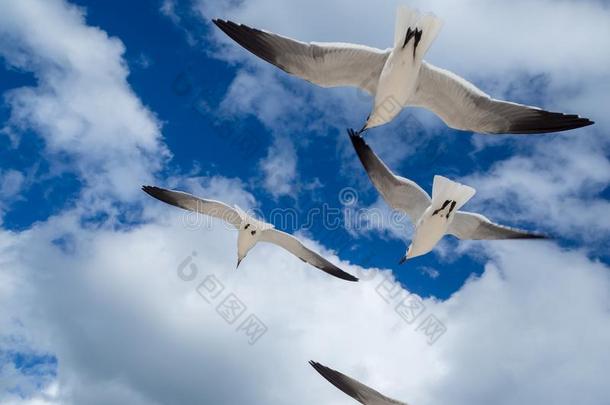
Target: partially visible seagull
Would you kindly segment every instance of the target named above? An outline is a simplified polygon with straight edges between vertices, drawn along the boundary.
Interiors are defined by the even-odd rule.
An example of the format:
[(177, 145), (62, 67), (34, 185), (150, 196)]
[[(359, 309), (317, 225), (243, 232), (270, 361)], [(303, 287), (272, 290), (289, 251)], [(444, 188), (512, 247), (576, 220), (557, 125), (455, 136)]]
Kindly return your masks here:
[(408, 405), (405, 403), (389, 398), (356, 380), (341, 373), (314, 361), (310, 361), (309, 363), (316, 371), (337, 388), (346, 394), (350, 396), (362, 404), (367, 405)]
[(285, 249), (302, 260), (327, 273), (344, 280), (351, 281), (358, 281), (357, 278), (345, 272), (315, 252), (309, 249), (293, 236), (275, 229), (273, 225), (256, 219), (249, 215), (238, 207), (233, 208), (223, 203), (218, 201), (199, 198), (184, 192), (169, 190), (152, 186), (142, 186), (143, 190), (154, 198), (183, 209), (222, 219), (231, 224), (239, 231), (238, 238), (238, 252), (237, 267), (250, 251), (259, 241), (273, 243)]
[(539, 234), (495, 224), (482, 215), (458, 210), (475, 195), (475, 189), (438, 175), (434, 176), (432, 198), (421, 187), (411, 180), (395, 175), (379, 158), (366, 143), (362, 137), (352, 130), (348, 130), (353, 145), (371, 181), (390, 207), (405, 212), (415, 225), (414, 235), (405, 255), (399, 263), (403, 264), (407, 259), (429, 253), (445, 234), (451, 234), (463, 240), (522, 239), (545, 239), (546, 236)]
[(435, 113), (450, 127), (461, 130), (490, 134), (512, 133), (525, 134), (555, 132), (573, 129), (593, 124), (590, 120), (579, 116), (545, 111), (538, 108), (494, 99), (469, 82), (453, 73), (427, 63), (423, 57), (441, 29), (442, 22), (432, 14), (422, 14), (401, 5), (397, 12), (393, 47), (383, 50), (362, 45), (342, 43), (303, 42), (229, 21), (214, 19), (214, 23), (230, 37), (252, 53), (287, 72), (323, 87), (349, 86), (358, 87), (374, 96), (374, 104), (371, 112), (360, 132), (390, 122), (405, 107), (410, 106), (427, 108)]

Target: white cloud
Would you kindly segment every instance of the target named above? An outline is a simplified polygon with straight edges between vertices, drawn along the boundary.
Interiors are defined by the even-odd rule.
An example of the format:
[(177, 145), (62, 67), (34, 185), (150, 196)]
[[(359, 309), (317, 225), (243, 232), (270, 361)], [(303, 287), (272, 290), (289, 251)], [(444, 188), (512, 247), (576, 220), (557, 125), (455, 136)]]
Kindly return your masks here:
[(492, 402), (502, 404), (521, 403), (532, 404), (541, 402), (566, 403), (580, 402), (589, 404), (602, 403), (607, 390), (602, 381), (593, 376), (603, 373), (610, 354), (599, 345), (610, 333), (607, 320), (610, 316), (608, 304), (609, 268), (599, 263), (591, 261), (580, 251), (561, 250), (551, 244), (532, 245), (519, 242), (506, 242), (488, 250), (494, 257), (481, 278), (473, 280), (444, 304), (452, 328), (444, 347), (447, 363), (453, 365), (438, 383), (432, 394), (441, 403), (474, 404)]
[(438, 278), (440, 274), (439, 271), (432, 267), (427, 266), (423, 266), (419, 268), (419, 270), (421, 273), (426, 275), (433, 279), (434, 279)]
[(0, 225), (2, 222), (2, 218), (8, 207), (11, 203), (20, 198), (20, 194), (24, 186), (26, 179), (22, 172), (13, 169), (9, 169), (5, 171), (0, 170)]
[[(340, 403), (346, 399), (312, 371), (305, 361), (315, 359), (341, 369), (398, 398), (420, 405), (447, 403), (476, 405), (487, 404), (494, 394), (499, 402), (533, 404), (549, 398), (556, 404), (570, 404), (585, 391), (591, 405), (610, 393), (602, 373), (609, 360), (605, 345), (610, 335), (608, 306), (609, 270), (605, 265), (588, 260), (582, 251), (564, 251), (550, 243), (500, 242), (486, 253), (492, 257), (482, 278), (470, 280), (464, 288), (444, 303), (425, 299), (426, 311), (444, 322), (449, 330), (432, 346), (427, 345), (425, 336), (403, 321), (377, 293), (383, 275), (375, 272), (363, 273), (357, 267), (329, 256), (347, 270), (364, 278), (359, 285), (333, 279), (274, 246), (258, 245), (236, 272), (234, 268), (236, 235), (215, 221), (210, 229), (189, 230), (182, 225), (181, 212), (148, 199), (146, 205), (155, 221), (120, 233), (109, 224), (98, 230), (82, 229), (74, 212), (67, 212), (23, 234), (3, 234), (3, 274), (21, 287), (3, 295), (2, 316), (18, 316), (38, 346), (59, 356), (58, 382), (60, 403), (132, 403), (153, 404), (226, 403), (279, 404)], [(229, 325), (196, 292), (197, 285), (212, 273), (225, 285), (225, 295), (232, 292), (268, 326), (268, 332), (252, 347), (234, 325)], [(178, 266), (191, 255), (198, 275), (190, 283), (177, 276)], [(51, 241), (66, 234), (72, 235), (75, 245), (74, 253), (67, 253)]]
[(588, 144), (590, 139), (568, 139), (560, 138), (541, 143), (528, 156), (516, 156), (495, 164), (488, 173), (477, 173), (462, 180), (478, 188), (477, 198), (473, 200), (473, 209), (485, 212), (499, 220), (510, 221), (522, 221), (535, 223), (554, 234), (573, 239), (584, 240), (595, 247), (605, 243), (610, 236), (610, 218), (605, 214), (610, 208), (608, 201), (599, 195), (610, 182), (610, 163), (600, 151)]
[[(267, 151), (267, 155), (258, 163), (262, 173), (262, 187), (275, 199), (284, 196), (296, 198), (299, 191), (308, 186), (301, 184), (297, 171), (298, 159), (293, 140), (295, 135), (302, 133), (311, 127), (307, 116), (300, 113), (308, 109), (302, 93), (290, 91), (268, 70), (257, 70), (253, 72), (241, 70), (231, 84), (220, 106), (220, 111), (223, 116), (236, 115), (241, 118), (254, 114), (272, 133), (273, 141)], [(305, 144), (308, 140), (301, 140)], [(265, 90), (261, 88), (262, 82)]]
[(18, 195), (21, 191), (24, 184), (25, 176), (20, 172), (16, 170), (10, 169), (4, 172), (0, 172), (0, 195), (4, 198), (12, 198)]
[(177, 15), (176, 10), (176, 4), (175, 0), (163, 0), (163, 1), (160, 8), (161, 13), (167, 17), (171, 19), (170, 20), (176, 24), (180, 23), (180, 17)]
[[(539, 0), (534, 2), (518, 0), (508, 4), (502, 1), (466, 0), (458, 7), (450, 0), (419, 1), (391, 1), (378, 4), (374, 7), (364, 4), (357, 4), (344, 0), (310, 2), (303, 0), (279, 4), (271, 0), (261, 0), (245, 3), (222, 3), (199, 0), (200, 11), (205, 18), (229, 18), (306, 41), (354, 41), (382, 48), (391, 47), (395, 11), (398, 4), (405, 4), (426, 12), (433, 12), (443, 20), (444, 26), (432, 49), (431, 58), (458, 66), (462, 66), (472, 72), (480, 71), (487, 72), (493, 69), (512, 70), (515, 64), (525, 64), (525, 68), (554, 70), (559, 69), (578, 74), (584, 68), (592, 72), (604, 73), (603, 66), (610, 63), (610, 57), (601, 51), (607, 45), (610, 29), (605, 22), (610, 12), (599, 1), (592, 2)], [(367, 21), (365, 29), (361, 24), (350, 24), (349, 21)], [(539, 16), (546, 15), (543, 22)]]
[(77, 173), (89, 187), (88, 191), (131, 200), (137, 193), (137, 185), (151, 178), (149, 174), (158, 169), (168, 154), (160, 139), (159, 123), (133, 92), (127, 82), (128, 69), (123, 59), (124, 47), (120, 40), (109, 37), (103, 30), (85, 25), (83, 10), (59, 0), (48, 1), (26, 0), (5, 5), (0, 16), (0, 53), (11, 67), (33, 73), (37, 80), (37, 86), (14, 89), (3, 95), (12, 110), (8, 126), (11, 132), (32, 129), (44, 139), (48, 159), (65, 162), (66, 157), (74, 162)]
[(292, 142), (288, 139), (284, 137), (277, 137), (273, 145), (269, 148), (267, 156), (259, 163), (264, 176), (263, 183), (264, 188), (276, 199), (281, 196), (286, 196), (294, 198), (296, 193), (297, 167), (297, 163), (296, 154)]

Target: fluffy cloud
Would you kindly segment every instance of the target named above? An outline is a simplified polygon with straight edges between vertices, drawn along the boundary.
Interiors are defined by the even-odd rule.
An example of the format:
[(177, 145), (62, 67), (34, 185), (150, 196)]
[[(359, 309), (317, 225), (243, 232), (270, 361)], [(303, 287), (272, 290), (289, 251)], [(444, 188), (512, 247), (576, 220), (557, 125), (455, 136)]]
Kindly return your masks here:
[(556, 139), (544, 144), (539, 144), (528, 156), (517, 156), (495, 164), (488, 173), (476, 173), (462, 180), (478, 188), (478, 192), (474, 207), (485, 210), (499, 220), (514, 222), (519, 220), (537, 224), (552, 234), (575, 240), (583, 240), (593, 248), (599, 248), (607, 243), (610, 233), (610, 220), (605, 214), (610, 208), (608, 200), (600, 195), (610, 183), (610, 162), (599, 150), (588, 144), (592, 139)]
[(160, 141), (159, 124), (154, 116), (133, 93), (126, 80), (129, 71), (123, 59), (124, 47), (120, 40), (109, 37), (103, 30), (85, 25), (83, 10), (59, 0), (49, 1), (27, 0), (4, 5), (0, 18), (0, 54), (11, 68), (33, 73), (37, 81), (37, 86), (14, 89), (3, 96), (11, 109), (11, 117), (5, 129), (14, 133), (30, 129), (44, 138), (47, 156), (50, 160), (65, 164), (66, 160), (74, 163), (73, 168), (88, 186), (87, 191), (131, 200), (137, 191), (137, 185), (151, 178), (150, 174), (159, 168), (168, 153)]
[[(33, 74), (36, 80), (35, 86), (14, 89), (4, 94), (4, 99), (10, 109), (10, 117), (2, 132), (10, 136), (13, 147), (18, 148), (21, 132), (32, 131), (43, 138), (45, 145), (44, 156), (56, 170), (68, 170), (76, 174), (84, 186), (74, 218), (101, 210), (106, 214), (117, 214), (107, 210), (117, 201), (128, 201), (139, 195), (138, 186), (149, 179), (169, 154), (160, 140), (161, 136), (157, 120), (132, 91), (127, 82), (128, 69), (123, 59), (124, 47), (118, 39), (109, 37), (103, 30), (85, 25), (83, 10), (59, 0), (49, 1), (26, 0), (3, 5), (3, 11), (0, 17), (0, 55), (8, 68)], [(0, 319), (2, 334), (0, 338), (0, 373), (3, 382), (0, 400), (4, 403), (51, 403), (57, 390), (53, 362), (55, 351), (46, 351), (43, 337), (24, 327), (13, 306), (18, 304), (13, 300), (27, 282), (26, 278), (14, 278), (3, 265), (16, 258), (9, 239), (24, 236), (4, 231), (0, 242), (3, 252), (0, 293), (3, 309)], [(35, 182), (37, 163), (33, 162), (27, 174), (11, 169), (0, 172), (0, 211), (8, 209), (12, 201), (19, 199), (24, 188)], [(54, 246), (60, 246), (67, 251), (74, 250), (75, 234), (58, 235)], [(32, 365), (25, 364), (23, 358), (31, 359)], [(26, 306), (37, 305), (33, 298)]]
[(25, 181), (25, 177), (23, 173), (14, 169), (10, 169), (5, 171), (0, 171), (0, 223), (1, 225), (4, 211), (6, 211), (6, 207), (11, 203), (17, 199), (19, 199), (19, 195), (23, 188)]
[(264, 175), (264, 188), (276, 199), (281, 196), (294, 196), (295, 190), (295, 180), (297, 176), (296, 167), (296, 157), (293, 145), (289, 139), (283, 138), (278, 138), (268, 152), (267, 156), (260, 164), (262, 170)]
[[(312, 358), (335, 366), (394, 396), (421, 405), (451, 402), (457, 404), (486, 404), (492, 397), (501, 403), (534, 403), (551, 398), (556, 404), (569, 404), (586, 391), (587, 403), (597, 403), (609, 394), (603, 371), (609, 360), (605, 346), (610, 334), (608, 305), (609, 269), (578, 251), (563, 251), (552, 243), (534, 245), (509, 241), (486, 253), (492, 256), (482, 277), (470, 280), (463, 289), (446, 301), (424, 300), (426, 311), (415, 324), (407, 324), (382, 297), (384, 276), (392, 278), (390, 271), (368, 270), (340, 261), (326, 250), (331, 259), (364, 279), (358, 285), (333, 279), (272, 245), (259, 245), (235, 272), (236, 235), (216, 220), (202, 229), (185, 228), (181, 213), (147, 199), (145, 214), (152, 222), (124, 232), (114, 231), (111, 223), (97, 230), (83, 228), (74, 212), (68, 212), (20, 235), (2, 233), (3, 273), (13, 287), (5, 291), (2, 318), (17, 316), (28, 330), (32, 344), (55, 354), (59, 360), (57, 383), (61, 403), (107, 403), (126, 402), (142, 404), (197, 403), (233, 403), (272, 404), (345, 403), (346, 399), (307, 367), (306, 361)], [(215, 309), (232, 291), (247, 307), (244, 317), (252, 312), (265, 323), (269, 331), (252, 347), (243, 333), (236, 331), (239, 321), (229, 326)], [(448, 331), (431, 347), (417, 327), (418, 321), (431, 314), (444, 322)], [(208, 303), (197, 293), (197, 286), (209, 275), (214, 275), (225, 287), (218, 299)], [(195, 275), (192, 281), (182, 280), (178, 271), (194, 263)], [(70, 250), (56, 242), (61, 237), (72, 240)], [(217, 194), (221, 190), (208, 187), (206, 191)]]

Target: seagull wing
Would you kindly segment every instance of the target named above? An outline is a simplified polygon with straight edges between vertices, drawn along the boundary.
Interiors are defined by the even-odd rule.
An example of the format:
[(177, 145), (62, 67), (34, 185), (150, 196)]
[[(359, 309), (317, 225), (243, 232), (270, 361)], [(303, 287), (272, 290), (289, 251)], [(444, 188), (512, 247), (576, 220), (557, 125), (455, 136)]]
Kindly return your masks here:
[(573, 129), (593, 124), (589, 119), (578, 116), (546, 111), (538, 108), (494, 99), (466, 80), (451, 72), (423, 62), (421, 66), (416, 92), (408, 104), (429, 109), (439, 116), (448, 126), (457, 129), (490, 134), (510, 133), (515, 134), (530, 134), (555, 132)]
[(143, 186), (141, 189), (153, 197), (164, 202), (187, 210), (219, 218), (233, 225), (238, 229), (241, 224), (241, 218), (236, 210), (223, 203), (218, 201), (199, 198), (184, 192), (169, 190), (152, 186)]
[(268, 229), (263, 231), (260, 237), (261, 241), (272, 243), (277, 245), (285, 249), (303, 261), (308, 263), (317, 268), (336, 277), (349, 281), (358, 281), (357, 278), (345, 272), (315, 252), (306, 247), (297, 239), (293, 236), (284, 232), (274, 229)]
[(463, 240), (486, 240), (509, 239), (547, 239), (547, 236), (497, 224), (492, 222), (483, 215), (468, 212), (458, 211), (451, 223), (447, 232)]
[(419, 186), (415, 182), (399, 176), (394, 175), (391, 171), (379, 158), (372, 150), (360, 135), (356, 134), (353, 130), (348, 130), (349, 135), (357, 154), (373, 184), (383, 197), (386, 202), (394, 209), (403, 211), (410, 217), (411, 221), (415, 223), (421, 216), (431, 203), (430, 196)]
[(360, 87), (372, 94), (376, 93), (377, 83), (390, 51), (360, 45), (341, 43), (306, 43), (230, 21), (216, 19), (212, 21), (230, 37), (246, 49), (261, 58), (287, 72), (323, 87), (350, 86)]
[(362, 404), (367, 405), (406, 405), (405, 403), (397, 401), (387, 397), (365, 385), (343, 374), (316, 362), (310, 361), (310, 365), (332, 384), (336, 387)]

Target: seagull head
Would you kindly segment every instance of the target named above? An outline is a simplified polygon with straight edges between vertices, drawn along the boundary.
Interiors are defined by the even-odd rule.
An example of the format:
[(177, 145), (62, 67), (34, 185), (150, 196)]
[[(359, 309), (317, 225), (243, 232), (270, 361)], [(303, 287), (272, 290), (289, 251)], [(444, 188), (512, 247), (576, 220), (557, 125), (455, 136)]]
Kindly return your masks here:
[(402, 104), (398, 102), (396, 98), (390, 96), (386, 98), (383, 102), (381, 106), (374, 108), (368, 117), (363, 127), (358, 133), (360, 135), (366, 131), (373, 128), (383, 125), (391, 121), (395, 117), (399, 114), (402, 109)]
[(413, 257), (413, 251), (412, 246), (413, 248), (413, 243), (411, 243), (408, 248), (405, 255), (403, 257), (399, 262), (400, 265), (404, 264), (406, 261), (412, 257)]
[(256, 243), (256, 240), (251, 236), (249, 232), (240, 232), (238, 239), (238, 243), (237, 262), (236, 269), (239, 268), (240, 263), (243, 261), (249, 252)]
[(242, 260), (246, 257), (248, 253), (259, 241), (263, 232), (274, 227), (272, 225), (255, 218), (244, 211), (237, 206), (234, 207), (241, 219), (241, 223), (238, 229), (239, 230), (238, 237), (238, 253), (237, 268)]
[(237, 254), (238, 252), (237, 268), (253, 247), (257, 244), (263, 231), (270, 228), (268, 225), (258, 221), (251, 219), (243, 222), (240, 227), (238, 237), (238, 245)]

